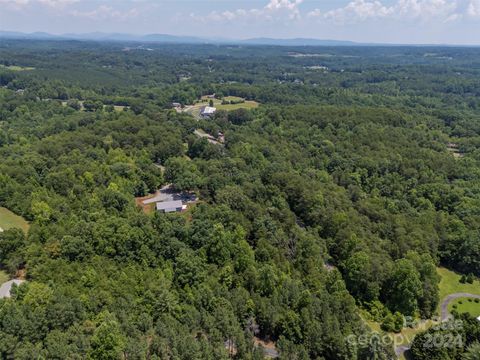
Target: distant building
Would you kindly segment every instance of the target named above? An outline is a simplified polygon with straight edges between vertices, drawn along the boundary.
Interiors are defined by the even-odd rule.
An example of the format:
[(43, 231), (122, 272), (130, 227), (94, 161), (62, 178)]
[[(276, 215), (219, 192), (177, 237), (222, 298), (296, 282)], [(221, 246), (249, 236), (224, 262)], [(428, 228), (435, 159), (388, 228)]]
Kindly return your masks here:
[(205, 106), (206, 107), (202, 107), (200, 112), (200, 116), (204, 118), (209, 118), (215, 114), (216, 110), (216, 108), (215, 107)]
[(156, 207), (157, 211), (160, 211), (165, 213), (176, 212), (180, 212), (184, 210), (184, 206), (181, 200), (176, 200), (172, 201), (156, 202)]
[(171, 106), (174, 108), (181, 108), (182, 104), (181, 106), (181, 103), (176, 102), (172, 102)]

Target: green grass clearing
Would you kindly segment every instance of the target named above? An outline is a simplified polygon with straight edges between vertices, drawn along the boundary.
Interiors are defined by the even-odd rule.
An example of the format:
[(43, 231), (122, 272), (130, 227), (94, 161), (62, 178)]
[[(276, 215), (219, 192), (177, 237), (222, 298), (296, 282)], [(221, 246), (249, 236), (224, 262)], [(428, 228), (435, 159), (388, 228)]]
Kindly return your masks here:
[[(478, 302), (475, 302), (475, 299), (469, 298), (458, 298), (460, 299), (456, 299), (449, 304), (449, 312), (452, 312), (452, 310), (456, 310), (460, 313), (469, 313), (474, 317), (479, 317), (480, 315), (480, 301), (477, 299)], [(454, 308), (454, 305), (456, 305), (456, 308)]]
[(254, 101), (245, 101), (244, 103), (232, 104), (224, 104), (226, 105), (221, 104), (221, 102), (217, 105), (214, 106), (219, 110), (225, 110), (229, 111), (239, 109), (241, 108), (246, 109), (253, 109), (258, 107), (259, 105), (260, 104)]
[[(199, 118), (201, 109), (204, 106), (209, 106), (210, 100), (214, 101), (213, 102), (213, 106), (217, 108), (217, 110), (223, 110), (230, 111), (239, 109), (243, 108), (248, 110), (256, 108), (260, 105), (258, 102), (251, 100), (246, 100), (245, 102), (236, 104), (222, 104), (222, 100), (216, 99), (205, 99), (201, 98), (203, 99), (197, 101), (193, 106), (187, 107), (184, 111), (193, 115), (194, 117)], [(233, 101), (245, 100), (239, 97), (230, 96), (224, 98), (229, 101), (235, 100)]]
[(10, 278), (6, 272), (1, 270), (0, 271), (0, 285), (8, 281)]
[[(114, 110), (120, 112), (130, 108), (130, 106), (118, 105), (113, 105)], [(83, 105), (84, 101), (82, 100), (77, 100), (80, 106), (80, 111), (85, 111), (85, 109)], [(68, 101), (63, 100), (61, 102), (64, 107), (68, 106)], [(104, 108), (107, 108), (105, 107), (109, 105), (104, 105)], [(74, 100), (73, 98), (72, 100)]]
[(227, 101), (240, 101), (245, 100), (244, 98), (235, 96), (227, 96), (223, 98)]
[(1, 68), (13, 71), (28, 71), (35, 70), (35, 68), (33, 67), (26, 67), (18, 66), (14, 65), (6, 66), (2, 64), (0, 64), (0, 68)]
[(440, 295), (440, 301), (450, 294), (463, 292), (466, 293), (476, 294), (480, 295), (480, 285), (477, 279), (473, 284), (464, 283), (466, 284), (460, 283), (461, 275), (454, 272), (445, 268), (439, 267), (441, 268), (437, 268), (437, 273), (441, 276), (441, 280), (439, 285)]
[(29, 226), (28, 222), (20, 216), (17, 215), (12, 212), (6, 208), (0, 207), (0, 228), (4, 230), (6, 230), (12, 228), (19, 228), (23, 230), (24, 232), (28, 232)]

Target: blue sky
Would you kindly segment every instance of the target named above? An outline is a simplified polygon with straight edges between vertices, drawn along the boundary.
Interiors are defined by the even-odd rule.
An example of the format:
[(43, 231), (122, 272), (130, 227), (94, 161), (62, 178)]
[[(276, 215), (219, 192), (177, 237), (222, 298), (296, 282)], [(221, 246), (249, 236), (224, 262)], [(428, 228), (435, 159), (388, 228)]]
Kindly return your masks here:
[(0, 0), (0, 30), (31, 32), (40, 31), (55, 33), (117, 32), (138, 34), (161, 33), (219, 38), (233, 38), (270, 37), (283, 38), (304, 37), (324, 39), (349, 40), (365, 42), (404, 43), (474, 44), (480, 46), (480, 0), (288, 0), (250, 0), (246, 1), (226, 0), (204, 1), (200, 0), (57, 0)]

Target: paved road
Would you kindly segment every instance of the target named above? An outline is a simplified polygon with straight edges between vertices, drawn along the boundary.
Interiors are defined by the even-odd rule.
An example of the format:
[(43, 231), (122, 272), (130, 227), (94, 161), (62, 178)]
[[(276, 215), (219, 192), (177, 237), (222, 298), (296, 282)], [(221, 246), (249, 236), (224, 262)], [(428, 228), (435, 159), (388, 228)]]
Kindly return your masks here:
[[(452, 301), (459, 298), (476, 298), (480, 299), (480, 295), (473, 294), (469, 293), (454, 293), (447, 296), (442, 300), (441, 307), (441, 320), (443, 321), (447, 320), (450, 315), (448, 311), (448, 306), (450, 303)], [(400, 345), (395, 347), (395, 351), (396, 355), (400, 358), (402, 354), (408, 350), (409, 350), (411, 345), (407, 344), (408, 345)]]
[(13, 284), (16, 284), (18, 287), (22, 282), (23, 284), (24, 280), (14, 279), (15, 280), (11, 280), (4, 283), (0, 286), (0, 298), (8, 298), (11, 296), (10, 293), (11, 289)]
[(456, 299), (465, 297), (470, 298), (475, 298), (480, 299), (480, 295), (473, 294), (467, 293), (456, 293), (448, 295), (444, 298), (441, 304), (441, 320), (443, 321), (447, 319), (448, 319), (449, 315), (450, 315), (448, 311), (448, 306), (450, 302)]
[[(448, 305), (454, 300), (460, 298), (476, 298), (480, 299), (480, 295), (468, 293), (454, 293), (447, 296), (442, 300), (441, 305), (441, 321), (445, 321), (449, 318), (450, 314), (448, 310)], [(410, 344), (405, 345), (400, 345), (395, 347), (396, 356), (400, 357), (404, 352), (410, 349)]]
[(395, 348), (395, 352), (398, 358), (400, 358), (406, 351), (410, 349), (410, 344), (406, 345), (400, 345)]

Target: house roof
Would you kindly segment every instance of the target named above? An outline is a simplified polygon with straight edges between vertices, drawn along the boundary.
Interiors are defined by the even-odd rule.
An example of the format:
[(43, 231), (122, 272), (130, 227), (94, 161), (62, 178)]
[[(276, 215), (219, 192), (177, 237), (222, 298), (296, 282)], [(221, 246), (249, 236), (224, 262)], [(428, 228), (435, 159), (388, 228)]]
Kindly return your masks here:
[(215, 107), (206, 106), (202, 108), (201, 113), (202, 114), (208, 115), (211, 114), (215, 113), (216, 109)]
[(0, 286), (0, 298), (8, 298), (11, 296), (10, 293), (11, 289), (13, 284), (19, 285), (25, 281), (23, 280), (13, 279), (15, 280), (11, 280), (4, 283)]
[(156, 205), (156, 209), (159, 210), (164, 210), (173, 209), (182, 208), (182, 201), (180, 200), (176, 200), (172, 201), (158, 202)]

